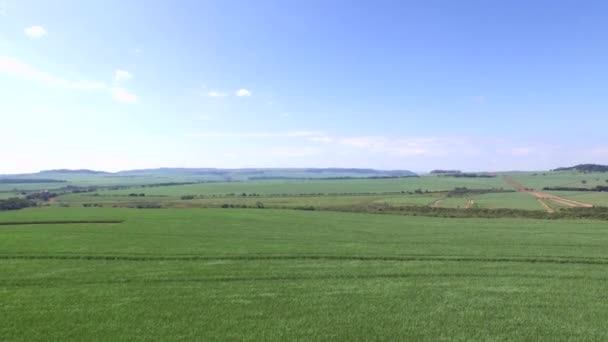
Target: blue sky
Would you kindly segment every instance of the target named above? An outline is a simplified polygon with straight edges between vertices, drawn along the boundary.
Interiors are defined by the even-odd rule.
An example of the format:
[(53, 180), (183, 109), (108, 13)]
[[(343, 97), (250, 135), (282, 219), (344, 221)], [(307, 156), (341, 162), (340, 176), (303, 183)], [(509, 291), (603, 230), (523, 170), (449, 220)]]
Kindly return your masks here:
[(115, 171), (125, 169), (168, 166), (183, 167), (365, 167), (422, 171), (437, 168), (459, 168), (465, 170), (544, 169), (584, 162), (608, 163), (608, 37), (608, 1), (126, 1), (56, 1), (0, 0), (0, 173), (26, 172), (54, 168), (88, 168)]

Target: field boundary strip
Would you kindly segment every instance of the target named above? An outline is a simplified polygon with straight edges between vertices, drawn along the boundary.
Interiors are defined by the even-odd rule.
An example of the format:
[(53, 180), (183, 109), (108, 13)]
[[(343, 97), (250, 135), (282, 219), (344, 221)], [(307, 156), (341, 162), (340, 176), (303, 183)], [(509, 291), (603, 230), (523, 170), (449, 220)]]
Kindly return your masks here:
[(546, 210), (546, 212), (550, 213), (554, 213), (556, 211), (548, 205), (543, 199), (539, 198), (537, 198), (538, 203)]
[[(339, 280), (350, 279), (354, 280), (373, 279), (428, 278), (521, 278), (544, 279), (578, 280), (599, 281), (605, 282), (608, 278), (602, 277), (583, 275), (567, 275), (524, 273), (501, 274), (493, 273), (451, 273), (445, 272), (429, 273), (414, 272), (410, 273), (388, 273), (366, 274), (334, 274), (312, 275), (283, 275), (261, 276), (216, 276), (204, 277), (148, 278), (122, 278), (89, 280), (65, 279), (55, 279), (50, 283), (54, 286), (59, 285), (95, 285), (104, 284), (108, 285), (121, 284), (144, 284), (167, 283), (198, 283), (221, 282), (266, 281), (294, 281), (317, 280)], [(0, 286), (5, 287), (22, 287), (26, 286), (37, 287), (49, 287), (49, 282), (44, 279), (39, 280), (35, 279), (20, 279), (16, 280), (0, 280)]]
[(134, 261), (138, 262), (173, 261), (260, 261), (305, 260), (350, 261), (401, 261), (405, 262), (414, 261), (433, 261), (456, 262), (501, 262), (524, 263), (581, 264), (608, 265), (608, 258), (554, 257), (485, 257), (414, 255), (406, 256), (339, 256), (317, 255), (266, 255), (216, 256), (142, 256), (116, 255), (26, 255), (0, 254), (0, 260), (65, 260), (88, 261)]
[(443, 201), (447, 198), (447, 194), (445, 195), (444, 195), (430, 203), (430, 205), (432, 208), (436, 208), (440, 207)]
[(559, 196), (536, 190), (527, 187), (523, 184), (510, 177), (504, 177), (503, 179), (506, 183), (514, 188), (519, 192), (526, 193), (533, 196), (539, 200), (539, 204), (544, 207), (547, 212), (550, 213), (555, 212), (547, 206), (545, 206), (544, 200), (550, 200), (555, 202), (561, 204), (571, 207), (579, 207), (590, 208), (594, 207), (594, 205), (587, 203), (564, 198)]
[(113, 224), (122, 223), (126, 220), (56, 220), (58, 221), (52, 220), (54, 221), (12, 221), (0, 222), (0, 225), (38, 225), (38, 224), (42, 225), (63, 224)]

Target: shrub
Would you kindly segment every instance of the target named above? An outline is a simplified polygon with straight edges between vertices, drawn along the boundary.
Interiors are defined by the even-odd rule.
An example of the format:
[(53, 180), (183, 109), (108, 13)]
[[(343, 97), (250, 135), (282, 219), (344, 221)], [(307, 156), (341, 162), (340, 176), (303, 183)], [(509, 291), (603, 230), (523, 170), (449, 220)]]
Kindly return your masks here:
[(35, 206), (36, 204), (35, 202), (28, 199), (18, 198), (11, 198), (4, 200), (0, 200), (0, 211), (5, 210), (18, 210), (23, 208)]

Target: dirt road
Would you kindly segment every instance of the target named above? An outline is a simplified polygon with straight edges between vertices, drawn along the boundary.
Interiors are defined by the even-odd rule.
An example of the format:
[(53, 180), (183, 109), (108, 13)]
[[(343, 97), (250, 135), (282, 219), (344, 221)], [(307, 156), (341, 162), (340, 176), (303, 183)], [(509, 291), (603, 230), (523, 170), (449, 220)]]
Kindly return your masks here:
[(443, 196), (437, 199), (432, 202), (431, 202), (430, 206), (434, 208), (436, 208), (440, 206), (447, 196), (448, 195), (443, 195)]
[(539, 198), (537, 198), (537, 200), (542, 207), (549, 213), (553, 213), (556, 211), (550, 207), (545, 201)]
[(589, 208), (594, 206), (588, 203), (567, 199), (562, 197), (533, 189), (527, 187), (521, 183), (509, 177), (504, 177), (505, 182), (513, 187), (518, 191), (527, 193), (537, 198), (540, 204), (549, 212), (554, 212), (547, 203), (546, 200), (552, 201), (558, 204), (564, 205), (570, 207), (584, 207)]

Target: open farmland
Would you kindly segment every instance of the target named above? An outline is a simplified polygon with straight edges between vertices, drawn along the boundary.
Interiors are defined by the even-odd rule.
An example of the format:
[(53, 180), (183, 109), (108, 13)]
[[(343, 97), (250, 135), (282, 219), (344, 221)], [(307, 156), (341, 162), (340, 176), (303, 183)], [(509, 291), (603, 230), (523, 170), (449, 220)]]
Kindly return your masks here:
[(0, 0), (0, 317), (0, 342), (75, 341), (235, 341), (340, 342), (344, 341), (499, 342), (608, 341), (608, 102), (605, 95), (608, 72), (608, 1), (330, 1)]
[(538, 202), (534, 197), (522, 192), (513, 192), (509, 193), (493, 193), (478, 195), (472, 197), (478, 207), (494, 209), (503, 208), (509, 208), (527, 210), (538, 210), (542, 209)]
[(608, 338), (606, 330), (598, 328), (608, 317), (605, 286), (607, 265), (608, 232), (603, 221), (555, 221), (508, 219), (447, 219), (360, 214), (280, 210), (164, 209), (160, 210), (47, 208), (0, 213), (0, 222), (116, 219), (123, 223), (26, 224), (0, 226), (0, 268), (1, 330), (5, 339), (89, 339), (99, 335), (107, 339), (166, 339), (178, 337), (189, 339), (213, 339), (219, 336), (248, 340), (335, 339), (366, 340), (382, 337), (389, 339), (533, 339), (538, 336), (553, 340)]
[[(61, 195), (50, 202), (51, 205), (79, 206), (92, 205), (111, 207), (157, 206), (175, 208), (198, 208), (229, 206), (280, 208), (309, 208), (324, 209), (383, 204), (394, 206), (431, 206), (439, 208), (462, 208), (509, 209), (542, 211), (547, 209), (535, 197), (525, 193), (516, 193), (513, 187), (504, 180), (508, 178), (519, 179), (523, 176), (519, 173), (513, 173), (490, 178), (474, 178), (434, 176), (374, 179), (349, 179), (269, 180), (197, 183), (175, 185), (171, 182), (164, 184), (153, 184), (134, 185), (128, 180), (124, 183), (118, 183), (118, 189), (101, 186), (73, 193), (69, 190), (64, 193), (56, 189)], [(547, 181), (547, 186), (557, 186), (568, 182), (563, 177), (566, 172), (559, 172), (557, 176), (551, 177), (552, 173), (546, 173), (551, 182)], [(602, 194), (598, 194), (588, 203), (601, 206), (605, 204)], [(556, 209), (569, 207), (550, 200), (544, 200), (544, 204)], [(463, 193), (451, 194), (455, 189), (466, 189)], [(524, 179), (538, 177), (526, 173)], [(15, 196), (10, 193), (2, 193), (6, 197)], [(35, 191), (35, 185), (27, 184), (32, 187), (29, 191)]]
[(591, 188), (599, 185), (602, 186), (608, 185), (608, 173), (602, 172), (587, 173), (572, 171), (561, 171), (557, 172), (522, 172), (509, 174), (510, 177), (536, 190), (541, 190), (545, 187), (580, 187)]
[(550, 193), (567, 199), (589, 203), (598, 206), (603, 206), (608, 207), (608, 192), (574, 191), (550, 191)]
[[(336, 194), (393, 192), (408, 191), (412, 192), (417, 190), (440, 191), (450, 190), (457, 187), (480, 188), (484, 189), (505, 187), (505, 184), (498, 178), (473, 178), (467, 179), (459, 178), (427, 176), (425, 177), (414, 177), (379, 179), (355, 179), (333, 180), (275, 180), (220, 183), (205, 183), (197, 184), (142, 188), (141, 191), (147, 195), (158, 196), (205, 195), (222, 195), (232, 193), (238, 194), (243, 193), (253, 193), (265, 195), (282, 194)], [(130, 189), (109, 191), (109, 194), (126, 195), (134, 191)]]
[[(533, 339), (539, 335), (549, 340), (606, 339), (608, 334), (596, 328), (608, 317), (608, 303), (605, 299), (608, 239), (605, 209), (555, 217), (570, 207), (548, 199), (549, 213), (533, 195), (508, 179), (517, 173), (488, 178), (471, 178), (427, 176), (402, 178), (368, 179), (264, 180), (183, 184), (133, 184), (129, 179), (113, 190), (104, 185), (57, 190), (56, 196), (36, 202), (40, 207), (0, 212), (0, 311), (2, 336), (9, 340), (85, 340), (104, 335), (104, 339), (180, 339), (291, 340), (297, 339), (334, 340), (405, 339), (414, 340), (480, 340)], [(603, 205), (605, 192), (551, 192), (563, 198)], [(46, 183), (26, 184), (26, 196), (45, 193)]]

